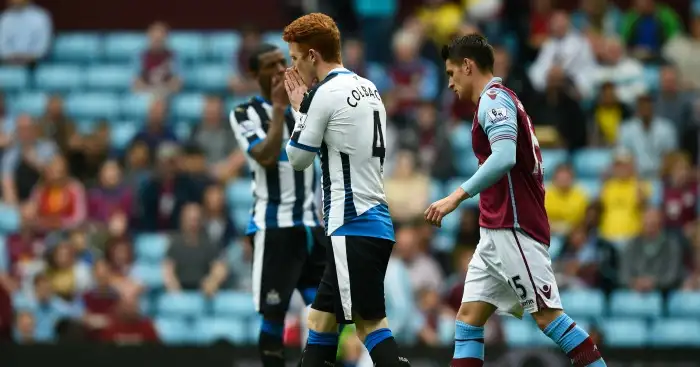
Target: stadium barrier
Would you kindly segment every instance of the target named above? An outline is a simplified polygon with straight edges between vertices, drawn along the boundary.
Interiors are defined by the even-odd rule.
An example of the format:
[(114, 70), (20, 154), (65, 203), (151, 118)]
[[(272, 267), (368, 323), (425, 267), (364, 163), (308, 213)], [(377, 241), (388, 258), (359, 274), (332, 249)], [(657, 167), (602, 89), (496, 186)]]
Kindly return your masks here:
[[(81, 367), (214, 367), (260, 367), (257, 355), (257, 350), (253, 347), (235, 347), (223, 344), (206, 347), (178, 347), (153, 345), (147, 346), (123, 346), (83, 344), (65, 345), (0, 346), (0, 365), (9, 367), (58, 366)], [(608, 367), (688, 367), (700, 365), (700, 348), (675, 348), (659, 349), (646, 348), (642, 349), (603, 349)], [(558, 350), (543, 348), (499, 348), (493, 347), (487, 349), (485, 367), (570, 367), (570, 361)], [(447, 367), (451, 358), (451, 349), (414, 347), (401, 349), (411, 362), (413, 367)], [(298, 352), (289, 354), (288, 366), (295, 366), (299, 356)]]

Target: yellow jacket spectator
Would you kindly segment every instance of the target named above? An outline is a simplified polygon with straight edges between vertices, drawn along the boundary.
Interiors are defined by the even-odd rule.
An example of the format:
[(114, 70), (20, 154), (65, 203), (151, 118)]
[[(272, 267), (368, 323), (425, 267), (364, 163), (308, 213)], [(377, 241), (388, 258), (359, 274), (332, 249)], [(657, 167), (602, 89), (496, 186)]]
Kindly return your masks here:
[(462, 22), (463, 8), (458, 4), (443, 0), (428, 0), (426, 5), (418, 10), (417, 15), (418, 19), (425, 30), (429, 38), (436, 44), (440, 46), (447, 44), (457, 31)]
[(585, 191), (581, 188), (574, 185), (575, 179), (573, 169), (568, 165), (564, 164), (557, 167), (555, 171), (552, 183), (546, 190), (545, 201), (545, 205), (549, 219), (552, 234), (566, 234), (574, 227), (580, 224), (584, 218), (589, 199)]

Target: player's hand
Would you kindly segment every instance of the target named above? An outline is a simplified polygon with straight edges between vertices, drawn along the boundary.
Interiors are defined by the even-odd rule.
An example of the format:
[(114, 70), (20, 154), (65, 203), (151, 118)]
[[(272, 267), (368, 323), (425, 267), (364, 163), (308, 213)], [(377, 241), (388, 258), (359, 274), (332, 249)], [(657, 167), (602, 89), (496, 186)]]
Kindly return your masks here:
[(444, 217), (456, 209), (460, 202), (460, 201), (455, 198), (451, 195), (435, 202), (431, 204), (428, 208), (424, 213), (426, 222), (427, 222), (439, 228), (441, 227), (441, 222)]
[(298, 71), (292, 68), (286, 69), (284, 83), (285, 87), (291, 106), (298, 112), (303, 99), (308, 89), (303, 80), (299, 74)]
[(286, 107), (289, 103), (289, 100), (285, 85), (285, 77), (283, 73), (279, 73), (272, 77), (271, 90), (271, 98), (273, 105), (277, 105)]

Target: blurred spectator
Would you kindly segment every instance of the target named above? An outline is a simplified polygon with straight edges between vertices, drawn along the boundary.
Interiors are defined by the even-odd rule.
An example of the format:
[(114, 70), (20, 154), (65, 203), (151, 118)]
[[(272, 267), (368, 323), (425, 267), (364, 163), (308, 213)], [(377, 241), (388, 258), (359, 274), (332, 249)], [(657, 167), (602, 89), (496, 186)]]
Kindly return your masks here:
[(457, 246), (462, 247), (475, 247), (478, 243), (480, 239), (479, 218), (479, 213), (477, 208), (465, 208), (461, 210), (459, 229), (457, 233)]
[(106, 120), (98, 122), (95, 130), (80, 139), (80, 143), (77, 147), (78, 149), (69, 156), (70, 170), (76, 177), (87, 185), (94, 185), (98, 179), (99, 173), (103, 164), (110, 157), (110, 125)]
[(230, 212), (227, 207), (224, 189), (221, 185), (214, 184), (207, 187), (204, 192), (203, 199), (203, 227), (209, 240), (213, 243), (218, 244), (220, 248), (228, 247), (230, 243), (234, 240), (236, 233), (234, 224), (230, 216)]
[(572, 24), (580, 31), (587, 34), (592, 33), (598, 34), (610, 37), (618, 34), (620, 30), (622, 18), (622, 14), (618, 8), (608, 0), (581, 0), (579, 9), (572, 14)]
[(654, 0), (635, 0), (632, 7), (624, 15), (622, 29), (621, 33), (626, 42), (628, 47), (632, 49), (632, 55), (637, 58), (644, 60), (649, 60), (657, 57), (666, 42), (682, 30), (681, 20), (674, 10), (665, 4), (661, 4)]
[(549, 36), (543, 44), (540, 52), (537, 58), (530, 68), (529, 75), (535, 89), (542, 92), (547, 88), (549, 76), (553, 68), (560, 67), (566, 77), (571, 79), (579, 94), (584, 97), (589, 97), (592, 93), (592, 80), (591, 76), (595, 70), (596, 64), (592, 50), (587, 40), (577, 31), (571, 27), (568, 15), (562, 11), (553, 12), (549, 25)]
[(698, 213), (697, 209), (699, 200), (698, 183), (693, 173), (689, 158), (683, 154), (677, 154), (669, 157), (670, 170), (664, 181), (663, 197), (662, 201), (665, 217), (665, 225), (667, 229), (689, 232), (698, 217)]
[(231, 284), (233, 289), (246, 291), (252, 289), (252, 252), (251, 236), (245, 236), (231, 245), (224, 251), (225, 261), (227, 265), (229, 275), (226, 282)]
[(617, 264), (617, 251), (611, 243), (596, 236), (593, 231), (589, 231), (587, 225), (579, 225), (569, 232), (563, 247), (554, 265), (557, 278), (557, 284), (562, 288), (584, 288), (597, 287), (610, 292), (616, 284), (616, 272), (608, 272), (610, 268), (616, 270), (616, 267), (609, 267)]
[(71, 247), (74, 253), (74, 256), (77, 261), (90, 265), (95, 264), (93, 263), (104, 254), (96, 246), (92, 246), (89, 240), (87, 231), (84, 225), (73, 229), (64, 234), (65, 239)]
[(8, 110), (6, 104), (6, 97), (2, 90), (0, 92), (0, 151), (4, 150), (11, 142), (11, 138), (15, 130), (15, 121), (13, 117)]
[(162, 22), (155, 22), (149, 26), (147, 31), (149, 42), (147, 49), (143, 51), (138, 60), (138, 66), (139, 74), (134, 82), (134, 89), (137, 91), (150, 91), (162, 96), (178, 91), (183, 86), (180, 77), (175, 53), (167, 46), (167, 41), (169, 30), (168, 25)]
[(132, 140), (132, 144), (140, 141), (145, 142), (151, 154), (151, 160), (156, 152), (159, 145), (164, 142), (177, 142), (177, 138), (167, 120), (167, 102), (163, 99), (157, 99), (152, 102), (149, 109), (147, 119), (145, 126)]
[(38, 138), (37, 127), (30, 116), (25, 114), (17, 117), (16, 141), (2, 154), (2, 186), (3, 200), (10, 205), (15, 205), (29, 198), (33, 187), (39, 180), (41, 174), (46, 166), (52, 161), (57, 149), (56, 145), (51, 141)]
[(602, 206), (602, 211), (600, 221), (600, 234), (604, 239), (614, 242), (624, 242), (639, 234), (642, 224), (642, 212), (646, 205), (651, 189), (647, 182), (640, 180), (635, 173), (634, 157), (627, 151), (618, 151), (614, 158), (611, 175), (603, 184), (600, 194), (600, 202)]
[(99, 330), (105, 328), (109, 323), (109, 319), (116, 305), (120, 298), (120, 296), (116, 289), (111, 285), (110, 270), (106, 262), (102, 261), (97, 261), (93, 267), (93, 272), (94, 286), (82, 296), (82, 304), (84, 309), (83, 320), (88, 327), (93, 330)]
[[(387, 64), (391, 61), (390, 56), (386, 51), (390, 46), (391, 40), (391, 35), (397, 13), (399, 9), (399, 1), (395, 0), (386, 0), (382, 1), (370, 0), (352, 0), (358, 23), (358, 29), (360, 30), (362, 39), (366, 46), (367, 52), (367, 60), (371, 62), (375, 62), (383, 64)], [(343, 52), (343, 62), (347, 61), (347, 55)], [(376, 82), (375, 79), (369, 78)]]
[(589, 140), (592, 146), (603, 146), (607, 147), (614, 146), (618, 140), (618, 134), (620, 127), (624, 121), (632, 117), (631, 112), (629, 107), (620, 101), (616, 92), (616, 87), (612, 82), (608, 81), (601, 85), (597, 99), (592, 107), (590, 127), (591, 131)]
[[(354, 72), (358, 75), (371, 80), (375, 85), (380, 93), (384, 94), (389, 87), (390, 80), (388, 79), (384, 68), (380, 65), (370, 61), (365, 56), (365, 45), (357, 39), (350, 38), (344, 40), (342, 54), (344, 67)], [(382, 50), (382, 54), (389, 55), (386, 51), (390, 44), (388, 41), (387, 44)]]
[(80, 136), (76, 130), (75, 122), (65, 114), (63, 100), (60, 95), (53, 95), (48, 100), (45, 114), (39, 120), (39, 127), (40, 131), (39, 136), (48, 140), (55, 142), (63, 155), (70, 156), (76, 151), (78, 151), (83, 142)]
[(111, 216), (117, 212), (123, 213), (130, 217), (134, 214), (133, 207), (135, 205), (131, 187), (125, 184), (122, 175), (122, 170), (117, 161), (113, 160), (108, 160), (102, 166), (100, 172), (98, 185), (88, 191), (88, 217), (91, 221), (106, 223)]
[(399, 257), (405, 264), (408, 271), (409, 277), (414, 291), (428, 289), (441, 290), (443, 286), (443, 276), (439, 264), (423, 250), (420, 246), (416, 228), (410, 225), (406, 225), (400, 227), (396, 235), (396, 245), (394, 249)]
[(163, 265), (165, 285), (168, 291), (175, 292), (182, 290), (201, 290), (206, 296), (213, 296), (220, 288), (227, 275), (227, 269), (225, 264), (220, 258), (220, 249), (217, 243), (212, 242), (202, 231), (202, 218), (201, 207), (197, 204), (191, 203), (183, 206), (180, 232), (172, 237), (166, 260)]
[(604, 42), (599, 66), (595, 70), (594, 77), (597, 87), (607, 82), (611, 82), (615, 85), (617, 97), (623, 102), (627, 104), (633, 104), (639, 96), (647, 92), (648, 87), (646, 83), (643, 66), (639, 61), (626, 56), (624, 46), (618, 38), (608, 38)]
[(691, 91), (687, 91), (683, 85), (677, 69), (674, 65), (664, 65), (659, 70), (659, 92), (655, 100), (655, 106), (658, 116), (668, 119), (676, 128), (679, 133), (684, 132), (692, 122), (692, 104), (697, 99), (697, 95)]
[(77, 316), (75, 308), (54, 294), (51, 283), (45, 274), (39, 274), (34, 277), (32, 291), (16, 294), (13, 301), (15, 309), (19, 312), (29, 312), (33, 316), (35, 323), (34, 339), (38, 342), (49, 342), (54, 338), (56, 325), (61, 319)]
[(31, 312), (25, 311), (20, 311), (15, 318), (15, 331), (14, 340), (19, 344), (27, 345), (28, 344), (32, 344), (36, 342), (36, 321), (34, 317)]
[(251, 60), (251, 55), (260, 44), (262, 39), (262, 34), (258, 29), (250, 25), (246, 25), (241, 29), (242, 37), (241, 45), (234, 56), (234, 72), (229, 81), (229, 87), (234, 95), (239, 96), (248, 96), (258, 93), (259, 87), (257, 80), (253, 76), (250, 69), (249, 60)]
[(140, 314), (138, 300), (135, 298), (127, 297), (121, 299), (118, 303), (108, 326), (102, 330), (100, 339), (105, 342), (114, 343), (120, 345), (129, 345), (149, 343), (159, 343), (159, 338), (156, 329), (152, 321)]
[(625, 122), (620, 128), (618, 139), (618, 145), (631, 153), (635, 159), (640, 177), (650, 178), (659, 174), (664, 157), (678, 148), (678, 140), (677, 131), (673, 123), (657, 114), (654, 109), (654, 103), (650, 96), (639, 96), (637, 104), (637, 117)]
[(553, 7), (552, 0), (532, 0), (530, 10), (528, 35), (529, 35), (528, 45), (530, 49), (536, 53), (541, 49), (549, 37), (550, 19), (553, 12)]
[(141, 217), (139, 221), (140, 229), (145, 231), (170, 230), (177, 228), (177, 222), (180, 209), (185, 202), (189, 201), (191, 191), (186, 178), (178, 172), (177, 164), (179, 156), (179, 148), (171, 143), (165, 143), (158, 148), (156, 169), (155, 174), (146, 181), (139, 195), (140, 213)]
[(92, 226), (89, 238), (90, 247), (99, 253), (106, 254), (109, 244), (116, 240), (120, 240), (129, 238), (129, 221), (127, 216), (122, 212), (116, 211), (103, 223), (92, 223), (97, 225)]
[(8, 285), (9, 283), (7, 274), (2, 274), (6, 269), (0, 269), (0, 345), (11, 341), (13, 329), (12, 321), (14, 317), (14, 313), (11, 295), (12, 289)]
[(560, 235), (568, 233), (573, 228), (578, 225), (583, 221), (589, 200), (586, 192), (575, 184), (575, 173), (572, 167), (567, 164), (563, 164), (555, 168), (552, 184), (547, 187), (545, 194), (545, 205), (549, 220), (552, 233)]
[(690, 24), (690, 31), (688, 35), (679, 33), (666, 44), (663, 50), (663, 56), (677, 66), (682, 76), (682, 85), (693, 88), (700, 88), (700, 64), (695, 61), (700, 59), (700, 15), (694, 15)]
[(535, 93), (534, 89), (525, 69), (521, 63), (514, 63), (511, 55), (508, 49), (504, 46), (496, 46), (494, 49), (494, 75), (502, 78), (503, 84), (516, 93), (527, 111), (531, 111), (532, 101), (532, 97)]
[(33, 189), (31, 200), (37, 209), (36, 225), (39, 230), (48, 231), (62, 229), (71, 229), (83, 223), (87, 216), (87, 202), (85, 190), (81, 183), (68, 175), (66, 159), (57, 155), (45, 169), (42, 179)]
[(52, 22), (50, 14), (44, 9), (28, 0), (8, 0), (9, 7), (0, 14), (0, 58), (3, 63), (23, 65), (32, 65), (48, 54), (52, 36)]
[(689, 291), (700, 291), (700, 227), (696, 227), (693, 234), (691, 232), (692, 244), (692, 258), (690, 259), (692, 272), (688, 275), (683, 284), (683, 289)]
[(415, 160), (416, 158), (415, 154), (409, 151), (402, 151), (397, 154), (396, 166), (391, 176), (385, 182), (385, 189), (389, 206), (392, 208), (392, 216), (393, 220), (401, 223), (408, 222), (420, 217), (429, 203), (429, 189), (430, 181), (429, 177), (417, 169)]
[(388, 70), (393, 84), (392, 93), (396, 103), (397, 113), (403, 116), (410, 114), (420, 101), (435, 101), (439, 92), (439, 83), (437, 67), (432, 63), (420, 57), (419, 52), (420, 39), (416, 34), (406, 31), (400, 31), (394, 35), (393, 42), (394, 62)]
[(124, 182), (130, 187), (134, 188), (135, 192), (139, 192), (146, 180), (150, 176), (151, 172), (149, 165), (151, 153), (147, 144), (141, 141), (136, 141), (127, 149), (124, 165)]
[(90, 269), (85, 263), (81, 262), (76, 259), (75, 252), (68, 241), (62, 240), (46, 252), (46, 275), (52, 287), (53, 292), (58, 296), (69, 302), (73, 302), (76, 297), (91, 287), (93, 279), (92, 280)]
[(425, 32), (432, 41), (440, 48), (444, 45), (449, 43), (450, 39), (454, 36), (462, 22), (463, 9), (459, 5), (454, 2), (446, 0), (426, 0), (421, 8), (418, 9), (417, 16)]
[[(454, 319), (456, 314), (447, 306), (442, 304), (438, 291), (434, 289), (423, 289), (418, 291), (416, 300), (419, 310), (424, 321), (423, 326), (418, 333), (420, 343), (424, 345), (435, 347), (441, 344), (441, 335), (453, 335), (454, 331)], [(444, 330), (449, 329), (446, 333)]]
[(3, 277), (3, 285), (10, 291), (15, 291), (22, 287), (26, 288), (25, 280), (30, 279), (43, 268), (44, 264), (41, 260), (45, 247), (44, 242), (38, 237), (33, 229), (33, 224), (36, 214), (36, 208), (32, 205), (28, 203), (20, 206), (20, 226), (17, 232), (8, 236), (6, 243), (7, 269), (7, 278)]
[(451, 142), (449, 141), (448, 127), (439, 123), (439, 113), (434, 103), (425, 102), (418, 105), (416, 111), (415, 116), (410, 125), (405, 127), (401, 132), (397, 132), (403, 149), (411, 150), (418, 152), (414, 159), (417, 159), (416, 166), (420, 169), (430, 173), (432, 177), (446, 180), (454, 177), (455, 173)]
[(683, 245), (678, 241), (678, 237), (669, 235), (664, 231), (662, 214), (657, 209), (649, 209), (644, 214), (643, 227), (641, 235), (628, 244), (621, 259), (620, 282), (626, 286), (640, 292), (646, 292), (654, 290), (667, 291), (679, 285), (682, 279), (684, 269), (682, 261), (683, 257)]
[(398, 256), (397, 252), (392, 252), (388, 265), (384, 281), (385, 286), (387, 315), (389, 321), (392, 326), (392, 332), (395, 333), (397, 340), (404, 343), (411, 343), (415, 342), (416, 334), (423, 324), (423, 320), (416, 320), (415, 298), (415, 294), (411, 284), (408, 270), (405, 264)]
[(111, 239), (107, 246), (105, 259), (110, 271), (110, 283), (119, 293), (122, 297), (136, 297), (140, 295), (143, 289), (142, 285), (130, 277), (134, 260), (134, 256), (132, 246), (130, 242), (124, 238), (115, 237)]

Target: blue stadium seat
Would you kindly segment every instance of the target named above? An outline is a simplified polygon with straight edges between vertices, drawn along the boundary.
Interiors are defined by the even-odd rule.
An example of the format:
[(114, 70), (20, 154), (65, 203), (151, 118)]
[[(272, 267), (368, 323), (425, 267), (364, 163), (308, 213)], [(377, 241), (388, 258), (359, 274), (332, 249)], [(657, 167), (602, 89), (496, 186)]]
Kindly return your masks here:
[(149, 108), (154, 98), (152, 94), (146, 93), (125, 93), (120, 102), (120, 107), (121, 115), (126, 118), (141, 121), (146, 117)]
[(193, 129), (192, 124), (187, 122), (188, 121), (183, 121), (175, 124), (173, 128), (173, 131), (176, 137), (181, 141), (188, 141), (190, 138)]
[(670, 319), (657, 319), (653, 324), (651, 330), (651, 343), (658, 346), (678, 347), (682, 346), (689, 347), (700, 347), (700, 320), (696, 319), (678, 318), (672, 318)]
[(270, 32), (266, 32), (263, 36), (263, 42), (271, 44), (276, 46), (279, 48), (287, 55), (289, 54), (289, 49), (287, 43), (283, 39), (281, 32), (272, 31)]
[(661, 316), (663, 309), (663, 302), (661, 294), (657, 292), (643, 293), (627, 290), (615, 291), (611, 296), (610, 301), (610, 311), (612, 316), (631, 317), (657, 317)]
[(200, 65), (195, 65), (188, 75), (188, 84), (197, 89), (202, 91), (219, 92), (225, 91), (228, 85), (228, 78), (232, 71), (230, 64), (198, 64)]
[(97, 127), (99, 121), (91, 120), (77, 120), (79, 121), (75, 121), (76, 129), (76, 130), (79, 134), (86, 135), (93, 133)]
[(236, 227), (236, 230), (240, 233), (245, 233), (248, 226), (251, 218), (250, 213), (250, 207), (243, 207), (234, 209), (232, 213), (232, 217)]
[(129, 122), (123, 121), (125, 122), (119, 122), (112, 125), (110, 134), (111, 144), (112, 147), (118, 149), (123, 149), (127, 147), (139, 130), (138, 123)]
[(602, 182), (598, 179), (580, 179), (576, 181), (576, 185), (582, 189), (588, 196), (589, 200), (593, 200), (599, 197), (600, 191), (602, 186)]
[(556, 169), (560, 165), (568, 160), (568, 154), (565, 150), (561, 149), (543, 149), (541, 153), (545, 170), (545, 180), (551, 180)]
[(443, 183), (437, 180), (432, 179), (430, 183), (430, 196), (429, 200), (432, 202), (436, 201), (443, 198), (445, 195), (445, 188)]
[(211, 59), (218, 61), (223, 61), (233, 63), (234, 57), (240, 46), (241, 38), (239, 34), (234, 32), (218, 32), (208, 35), (208, 45), (209, 47), (208, 54)]
[(659, 67), (655, 65), (644, 65), (644, 77), (646, 84), (652, 92), (658, 90), (660, 81)]
[(99, 59), (101, 52), (101, 38), (98, 34), (84, 33), (64, 33), (56, 36), (51, 54), (51, 58), (56, 61), (63, 62), (91, 62)]
[(191, 329), (187, 323), (181, 319), (177, 318), (161, 317), (156, 318), (154, 323), (160, 339), (167, 344), (182, 344), (192, 342), (193, 340)]
[(137, 261), (133, 266), (130, 276), (145, 286), (150, 290), (159, 289), (164, 286), (164, 282), (162, 272), (163, 271), (161, 265), (143, 261)]
[(527, 346), (532, 345), (532, 341), (537, 331), (530, 323), (525, 320), (521, 320), (511, 317), (502, 318), (504, 332), (507, 345), (514, 347)]
[(693, 317), (700, 317), (700, 292), (682, 292), (675, 292), (669, 295), (667, 306), (669, 316), (676, 317), (686, 316)]
[(197, 93), (193, 93), (191, 94), (182, 94), (174, 98), (172, 105), (172, 111), (174, 114), (176, 119), (191, 120), (200, 120), (204, 104), (204, 96)]
[(232, 316), (246, 318), (254, 316), (256, 312), (252, 294), (247, 292), (227, 291), (222, 291), (213, 298), (213, 311), (216, 316), (225, 316), (227, 317)]
[(601, 174), (609, 167), (612, 161), (612, 154), (610, 150), (606, 149), (585, 149), (580, 151), (573, 156), (573, 166), (579, 178), (600, 178)]
[(65, 99), (65, 107), (68, 115), (77, 119), (100, 119), (104, 118), (111, 121), (119, 116), (119, 100), (116, 94), (108, 93), (72, 93)]
[(194, 333), (197, 341), (206, 344), (211, 344), (218, 341), (223, 340), (239, 345), (248, 343), (249, 338), (247, 324), (242, 320), (235, 318), (201, 318), (195, 324), (195, 329)]
[(5, 91), (15, 91), (22, 90), (27, 88), (29, 83), (29, 74), (26, 68), (22, 67), (14, 66), (0, 66), (0, 90)]
[(606, 302), (604, 294), (598, 290), (571, 290), (562, 292), (561, 297), (562, 303), (567, 313), (578, 322), (578, 318), (584, 317), (587, 318), (596, 318), (602, 316), (605, 310), (605, 302)]
[(86, 83), (88, 88), (100, 90), (124, 92), (131, 88), (135, 73), (132, 66), (121, 64), (106, 65), (94, 65), (88, 68), (86, 74)]
[(197, 60), (205, 57), (206, 45), (206, 39), (201, 33), (193, 32), (172, 32), (168, 38), (168, 44), (178, 58), (187, 61)]
[(458, 209), (449, 215), (443, 218), (442, 223), (441, 230), (456, 236), (459, 229), (462, 214), (462, 210)]
[(37, 92), (27, 92), (19, 94), (15, 99), (14, 97), (12, 104), (8, 107), (12, 108), (12, 112), (17, 114), (26, 113), (36, 117), (42, 115), (45, 111), (48, 99), (47, 95), (45, 93)]
[(0, 233), (16, 233), (19, 229), (21, 220), (19, 210), (12, 206), (0, 203)]
[(79, 66), (71, 65), (52, 65), (40, 65), (34, 73), (34, 78), (33, 82), (34, 88), (51, 92), (64, 92), (77, 91), (84, 85), (85, 75), (82, 71)]
[(204, 296), (200, 292), (194, 291), (185, 291), (177, 293), (166, 293), (160, 296), (157, 303), (158, 315), (169, 317), (199, 317), (205, 313), (206, 302)]
[(549, 253), (552, 260), (556, 260), (557, 258), (561, 253), (565, 245), (564, 240), (561, 236), (552, 236), (550, 239)]
[(151, 301), (148, 297), (144, 296), (143, 296), (139, 298), (139, 306), (140, 312), (144, 315), (148, 315), (148, 316), (152, 315), (152, 306)]
[(455, 152), (464, 153), (472, 150), (472, 146), (471, 131), (472, 124), (464, 122), (460, 124), (451, 131), (450, 138), (451, 144)]
[(139, 260), (154, 263), (160, 263), (164, 258), (167, 252), (169, 244), (167, 236), (162, 234), (142, 234), (137, 236), (134, 243), (136, 258)]
[(600, 323), (601, 330), (605, 339), (605, 344), (614, 347), (641, 347), (647, 344), (649, 337), (649, 332), (647, 322), (641, 319), (627, 318), (611, 318)]
[(248, 323), (248, 328), (249, 344), (257, 344), (259, 340), (262, 318), (258, 315), (254, 316)]
[(456, 243), (456, 234), (441, 230), (438, 230), (436, 233), (431, 246), (432, 250), (442, 253), (450, 253), (454, 250)]
[(251, 180), (241, 178), (228, 185), (227, 190), (227, 200), (230, 206), (234, 208), (238, 208), (249, 209), (249, 208), (253, 201), (253, 198), (251, 194)]
[(147, 38), (145, 33), (112, 33), (105, 36), (104, 41), (104, 55), (107, 60), (116, 62), (131, 61), (135, 59), (144, 50), (147, 45)]

